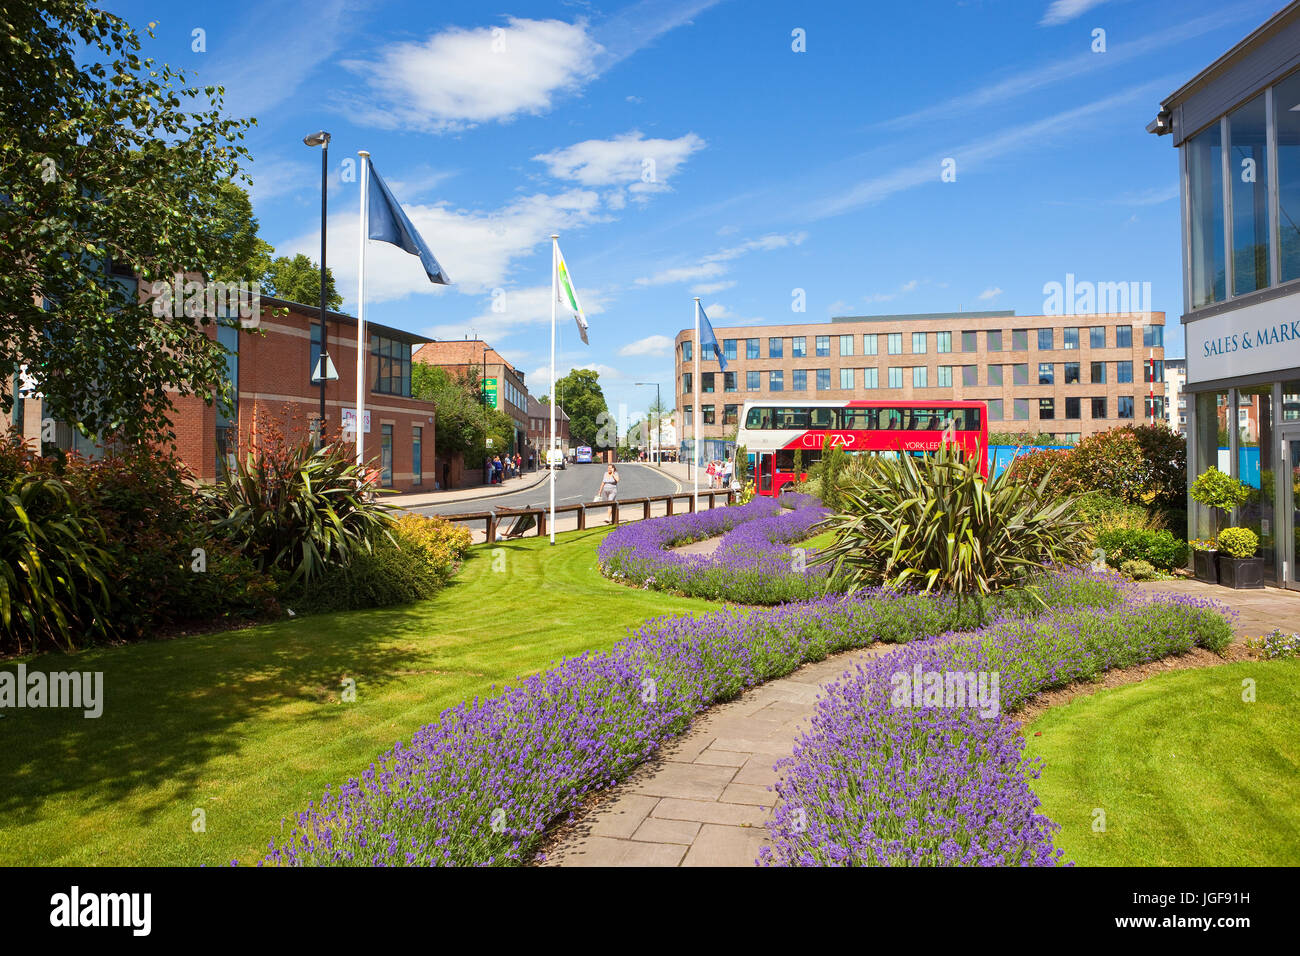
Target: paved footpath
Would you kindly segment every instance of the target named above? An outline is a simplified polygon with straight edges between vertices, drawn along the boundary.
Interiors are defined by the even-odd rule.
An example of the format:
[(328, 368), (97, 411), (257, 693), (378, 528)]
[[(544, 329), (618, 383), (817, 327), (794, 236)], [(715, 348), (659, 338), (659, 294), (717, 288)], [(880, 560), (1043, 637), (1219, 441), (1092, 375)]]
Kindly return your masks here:
[(546, 865), (579, 866), (753, 866), (767, 838), (767, 825), (776, 797), (768, 787), (776, 782), (775, 762), (791, 753), (796, 735), (806, 727), (823, 683), (833, 680), (862, 662), (893, 649), (894, 645), (875, 645), (805, 666), (782, 678), (749, 690), (738, 699), (709, 709), (697, 718), (689, 731), (632, 775), (566, 834), (563, 841), (549, 851)]
[[(774, 763), (791, 753), (796, 736), (807, 727), (822, 684), (836, 679), (862, 662), (896, 648), (879, 644), (804, 666), (784, 678), (753, 688), (736, 700), (711, 708), (696, 719), (691, 729), (609, 793), (549, 850), (545, 866), (753, 866), (768, 837), (767, 826), (776, 797), (768, 787), (777, 781)], [(1191, 581), (1148, 583), (1142, 589), (1215, 597), (1239, 611), (1235, 637), (1239, 641), (1265, 633), (1275, 625), (1289, 631), (1300, 631), (1300, 595), (1276, 589), (1238, 591)], [(718, 539), (696, 543), (702, 553)]]

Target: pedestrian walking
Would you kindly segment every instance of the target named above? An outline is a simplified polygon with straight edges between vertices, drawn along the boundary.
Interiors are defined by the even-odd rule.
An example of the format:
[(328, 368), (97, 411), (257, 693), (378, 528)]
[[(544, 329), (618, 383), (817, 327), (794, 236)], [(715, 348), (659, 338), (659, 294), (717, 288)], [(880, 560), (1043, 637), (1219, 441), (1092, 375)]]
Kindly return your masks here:
[[(602, 477), (600, 485), (594, 500), (612, 502), (616, 500), (618, 485), (620, 478), (615, 464), (610, 464)], [(613, 519), (613, 513), (611, 508), (610, 516), (606, 523), (611, 523)]]

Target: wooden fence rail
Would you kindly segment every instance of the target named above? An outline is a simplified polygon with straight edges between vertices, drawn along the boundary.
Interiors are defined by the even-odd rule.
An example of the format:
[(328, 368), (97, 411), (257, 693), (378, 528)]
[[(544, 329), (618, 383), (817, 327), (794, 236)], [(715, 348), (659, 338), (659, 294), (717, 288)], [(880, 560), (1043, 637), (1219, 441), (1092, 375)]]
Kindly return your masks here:
[[(546, 536), (550, 509), (546, 507), (534, 508), (513, 508), (497, 507), (490, 511), (443, 515), (448, 520), (454, 522), (485, 522), (486, 542), (491, 543), (497, 540), (499, 527), (503, 521), (514, 520), (519, 524), (518, 532), (503, 537), (521, 537), (535, 526), (537, 536)], [(652, 503), (666, 502), (666, 515), (675, 515), (675, 502), (679, 499), (687, 499), (687, 514), (695, 510), (694, 494), (682, 493), (611, 501), (600, 501), (555, 507), (556, 515), (576, 513), (578, 530), (586, 530), (588, 509), (609, 509), (611, 522), (616, 525), (620, 523), (620, 509), (642, 505), (642, 520), (651, 518)], [(734, 501), (735, 492), (728, 490), (707, 490), (698, 492), (700, 499), (708, 498), (710, 511), (716, 506), (716, 497), (723, 496), (728, 506)], [(532, 516), (532, 524), (519, 522), (518, 519)]]

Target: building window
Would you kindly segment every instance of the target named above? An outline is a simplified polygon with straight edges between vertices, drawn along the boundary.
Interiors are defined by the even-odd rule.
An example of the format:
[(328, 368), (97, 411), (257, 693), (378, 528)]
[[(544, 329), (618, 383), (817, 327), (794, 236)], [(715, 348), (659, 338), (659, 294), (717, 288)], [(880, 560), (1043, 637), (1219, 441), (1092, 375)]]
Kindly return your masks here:
[(738, 413), (739, 405), (735, 404), (724, 404), (723, 426), (738, 424)]
[(716, 373), (710, 372), (701, 373), (701, 390), (706, 393), (711, 393), (715, 392), (715, 377)]
[[(1265, 95), (1261, 93), (1228, 115), (1232, 221), (1232, 235), (1233, 295), (1242, 295), (1267, 287), (1269, 282), (1268, 173), (1267, 164)], [(1279, 146), (1286, 141), (1279, 139)]]
[(1106, 347), (1106, 329), (1103, 325), (1089, 328), (1089, 344), (1091, 349), (1101, 349)]
[(973, 365), (962, 366), (962, 383), (964, 387), (978, 387), (978, 379), (977, 366)]
[(1133, 364), (1131, 360), (1129, 361), (1121, 361), (1116, 363), (1116, 382), (1122, 384), (1131, 383), (1133, 380)]
[(1154, 417), (1159, 418), (1164, 418), (1164, 401), (1163, 397), (1158, 396), (1154, 398), (1148, 396), (1144, 401), (1146, 419), (1150, 420)]
[(412, 451), (413, 473), (412, 486), (418, 486), (422, 484), (422, 426), (414, 426), (412, 433)]
[(1093, 397), (1091, 400), (1091, 417), (1095, 420), (1107, 419), (1107, 399), (1104, 397)]
[(894, 389), (901, 389), (903, 386), (903, 369), (900, 367), (890, 367), (888, 371), (888, 380), (889, 388)]
[(912, 368), (912, 383), (914, 388), (923, 388), (927, 387), (927, 369), (924, 365)]
[(1039, 363), (1038, 368), (1038, 385), (1054, 385), (1054, 367), (1053, 363)]
[[(1276, 85), (1273, 90), (1275, 135), (1277, 147), (1276, 159), (1280, 221), (1284, 223), (1300, 223), (1300, 111), (1293, 108), (1300, 105), (1300, 74), (1293, 75)], [(1300, 278), (1300, 232), (1293, 228), (1283, 229), (1280, 244), (1280, 276), (1276, 279), (1283, 282)]]
[(1134, 416), (1134, 398), (1131, 396), (1118, 396), (1117, 401), (1117, 417), (1120, 419), (1132, 419)]
[(839, 335), (839, 354), (842, 356), (853, 356), (853, 352), (854, 336), (850, 335)]
[(797, 369), (792, 371), (792, 390), (797, 391), (807, 391), (807, 371), (802, 369)]
[(952, 366), (937, 366), (937, 372), (936, 387), (943, 388), (950, 388), (952, 385)]
[(746, 360), (756, 360), (760, 358), (760, 338), (746, 338)]
[(1190, 201), (1189, 255), (1192, 308), (1198, 308), (1225, 299), (1226, 261), (1224, 247), (1224, 228), (1221, 125), (1217, 122), (1184, 144), (1188, 177), (1186, 194)]
[(854, 378), (854, 370), (850, 368), (840, 368), (839, 373), (840, 383), (839, 388), (846, 390), (851, 390), (855, 387)]
[(1039, 398), (1038, 403), (1039, 410), (1038, 414), (1039, 420), (1053, 420), (1055, 417), (1055, 402), (1054, 398)]
[(691, 426), (694, 424), (693, 417), (693, 406), (685, 406), (683, 409), (683, 416), (684, 426)]
[(1012, 351), (1028, 351), (1028, 345), (1029, 329), (1016, 329), (1012, 331)]
[(738, 391), (737, 376), (736, 372), (729, 371), (723, 373), (724, 381), (724, 392), (734, 392)]
[(936, 351), (939, 353), (952, 353), (952, 334), (950, 331), (936, 332)]
[(830, 369), (815, 369), (816, 387), (818, 391), (830, 390), (831, 386), (831, 380)]
[(816, 357), (829, 357), (830, 353), (830, 335), (817, 335), (815, 338), (815, 353)]
[(683, 362), (688, 362), (692, 361), (692, 341), (684, 341), (681, 346)]
[(759, 391), (761, 388), (761, 372), (754, 370), (746, 371), (746, 387), (747, 391)]
[(1154, 383), (1163, 382), (1164, 378), (1164, 360), (1156, 359), (1143, 362), (1144, 376), (1144, 381), (1148, 383)]
[(1064, 417), (1067, 419), (1081, 419), (1081, 399), (1077, 397), (1067, 397), (1065, 400), (1065, 413)]
[(723, 358), (727, 361), (735, 361), (737, 357), (737, 339), (723, 339)]
[(792, 357), (799, 358), (806, 357), (806, 337), (803, 336), (791, 337), (792, 353)]
[(1143, 346), (1146, 348), (1163, 348), (1163, 325), (1147, 325), (1143, 327)]
[(372, 334), (370, 338), (370, 363), (372, 391), (382, 394), (410, 397), (411, 353), (411, 345), (388, 337)]
[(783, 339), (779, 337), (770, 337), (768, 340), (769, 358), (783, 358)]
[(1132, 325), (1125, 325), (1123, 326), (1116, 326), (1116, 348), (1127, 349), (1132, 349)]
[(893, 355), (902, 354), (902, 333), (889, 333), (887, 337), (887, 344), (888, 354)]
[(1002, 386), (1004, 381), (1004, 366), (1000, 365), (990, 365), (988, 368), (988, 376), (987, 385), (991, 387)]
[(1037, 329), (1037, 345), (1039, 350), (1052, 350), (1054, 347), (1054, 330), (1051, 328)]
[(692, 373), (687, 372), (682, 375), (683, 384), (682, 389), (682, 394), (691, 394), (693, 386)]
[(1027, 421), (1029, 418), (1029, 400), (1026, 398), (1015, 398), (1013, 401), (1013, 419), (1019, 421)]
[(1003, 421), (1003, 399), (989, 399), (986, 403), (989, 421)]
[(1068, 385), (1073, 384), (1080, 384), (1080, 362), (1066, 362), (1064, 365), (1064, 384)]
[(987, 350), (991, 352), (1002, 351), (1002, 332), (998, 330), (987, 332)]
[(1077, 350), (1079, 347), (1079, 339), (1080, 329), (1077, 327), (1068, 327), (1063, 329), (1063, 344), (1062, 346), (1064, 350)]
[(381, 427), (381, 483), (383, 487), (393, 487), (393, 425), (384, 423)]
[(911, 349), (913, 354), (924, 354), (927, 350), (927, 334), (924, 332), (913, 332), (911, 336)]
[(715, 415), (715, 406), (711, 404), (701, 406), (702, 420), (702, 425), (711, 425), (716, 424)]
[(777, 370), (769, 370), (769, 383), (768, 387), (770, 392), (780, 392), (784, 390), (783, 379), (783, 370), (775, 369)]
[(867, 368), (863, 370), (863, 389), (878, 389), (878, 368)]
[(1013, 374), (1013, 385), (1020, 386), (1028, 384), (1028, 364), (1018, 364), (1012, 366)]
[(863, 355), (878, 355), (878, 349), (877, 334), (873, 333), (868, 333), (863, 335)]
[(1090, 362), (1090, 380), (1092, 384), (1105, 384), (1106, 380), (1106, 362)]
[(977, 332), (973, 331), (963, 331), (961, 334), (962, 352), (974, 352), (978, 350), (977, 339)]

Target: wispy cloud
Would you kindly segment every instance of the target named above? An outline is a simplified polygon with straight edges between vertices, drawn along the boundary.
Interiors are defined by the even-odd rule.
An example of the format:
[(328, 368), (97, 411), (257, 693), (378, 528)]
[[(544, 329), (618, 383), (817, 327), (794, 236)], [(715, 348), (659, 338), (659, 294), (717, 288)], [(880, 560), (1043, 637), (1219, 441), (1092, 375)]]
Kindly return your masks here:
[(806, 231), (789, 234), (770, 234), (735, 245), (705, 256), (697, 264), (663, 269), (649, 276), (636, 279), (636, 284), (642, 286), (660, 285), (686, 281), (694, 281), (713, 278), (723, 275), (729, 267), (725, 264), (754, 251), (767, 251), (799, 245), (808, 237)]
[(1089, 10), (1108, 2), (1108, 0), (1053, 0), (1039, 22), (1040, 26), (1052, 26), (1061, 24), (1071, 21)]
[(652, 335), (624, 345), (618, 351), (619, 356), (635, 356), (646, 355), (657, 356), (670, 354), (673, 347), (673, 339), (663, 335)]
[(668, 182), (691, 155), (705, 146), (704, 140), (692, 132), (675, 139), (645, 139), (639, 131), (633, 131), (607, 140), (588, 140), (532, 157), (537, 161), (544, 163), (552, 177), (574, 181), (585, 186), (625, 186), (636, 200), (644, 202), (651, 193), (669, 189)]
[(986, 301), (994, 299), (1003, 294), (1003, 290), (999, 287), (990, 287), (987, 288), (979, 294), (978, 299), (982, 301)]

